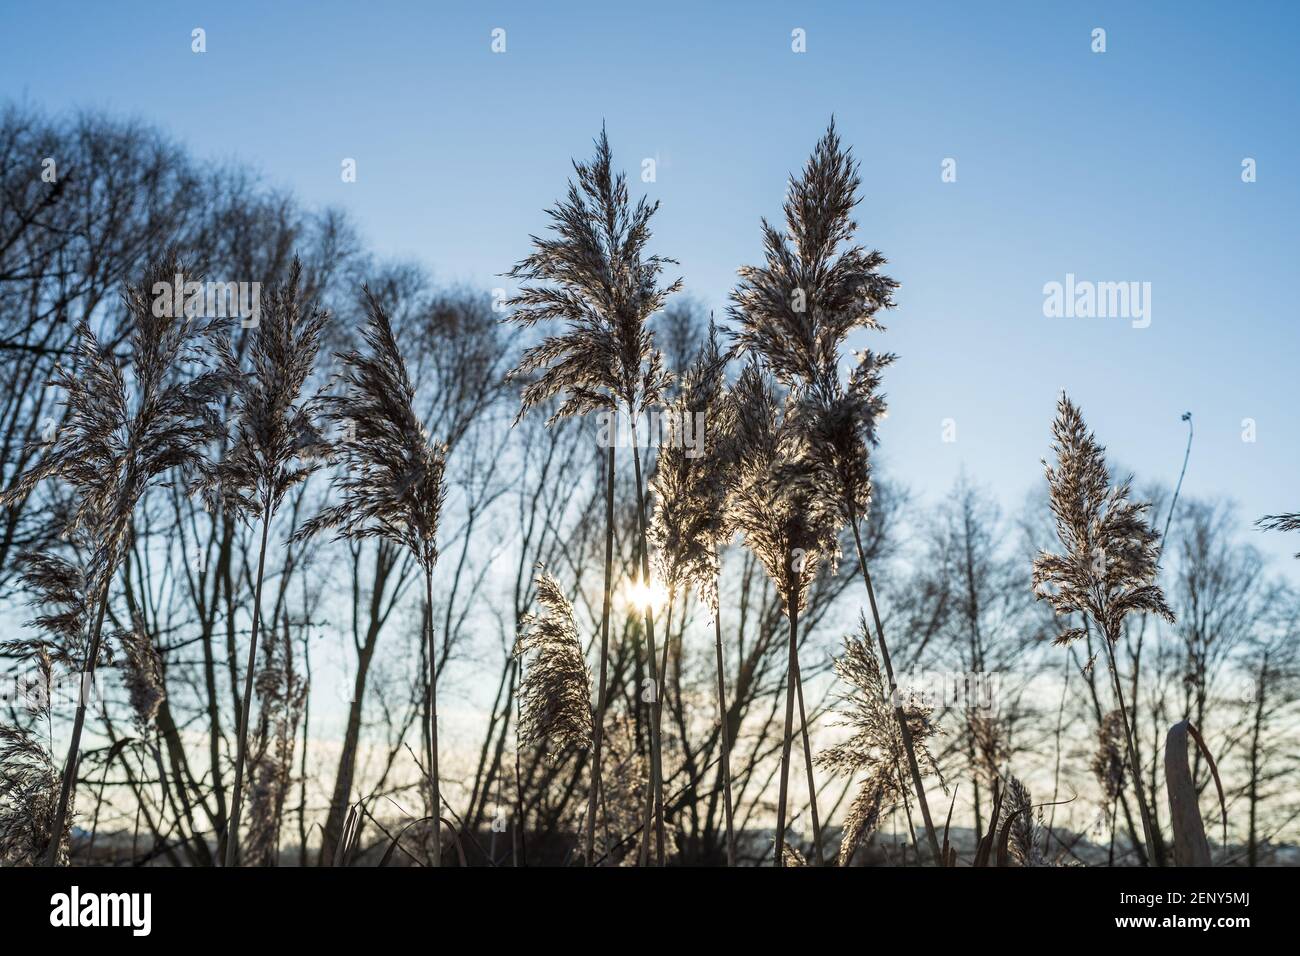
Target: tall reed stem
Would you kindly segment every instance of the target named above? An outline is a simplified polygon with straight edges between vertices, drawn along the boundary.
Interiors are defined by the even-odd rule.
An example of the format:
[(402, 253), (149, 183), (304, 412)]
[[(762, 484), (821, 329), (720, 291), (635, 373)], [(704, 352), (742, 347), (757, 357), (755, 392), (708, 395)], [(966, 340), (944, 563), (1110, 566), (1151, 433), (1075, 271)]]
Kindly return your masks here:
[(227, 868), (237, 866), (240, 817), (242, 810), (242, 789), (247, 753), (247, 742), (260, 624), (264, 570), (271, 516), (269, 496), (264, 503), (261, 542), (255, 591), (252, 625), (237, 742), (236, 773), (232, 802), (232, 808), (227, 829), (224, 864)]
[(598, 699), (594, 723), (594, 739), (590, 790), (586, 826), (585, 860), (589, 867), (594, 861), (594, 842), (596, 813), (601, 782), (601, 764), (604, 718), (606, 706), (609, 630), (612, 594), (615, 459), (615, 443), (611, 437), (607, 450), (606, 487), (606, 518), (604, 588), (602, 612)]
[(99, 596), (97, 612), (87, 659), (78, 689), (78, 705), (75, 713), (72, 734), (61, 783), (60, 794), (45, 863), (48, 867), (57, 865), (59, 850), (75, 783), (79, 757), (80, 742), (84, 726), (88, 700), (91, 690), (101, 642), (103, 622), (106, 614), (110, 584), (114, 572), (111, 565), (105, 569), (104, 583)]
[(428, 666), (428, 733), (430, 745), (430, 779), (434, 833), (432, 860), (434, 868), (441, 867), (441, 840), (442, 834), (440, 786), (438, 755), (436, 684), (437, 675), (433, 621), (432, 586), (432, 567), (425, 569), (426, 600), (427, 614), (426, 631)]
[[(666, 675), (669, 647), (671, 640), (673, 608), (675, 597), (674, 591), (670, 588), (668, 594), (663, 646), (659, 666), (659, 671), (666, 685)], [(661, 803), (656, 806), (655, 801), (656, 791), (648, 786), (643, 816), (642, 833), (647, 835), (650, 831), (652, 810), (662, 814), (663, 808)], [(656, 730), (662, 732), (663, 693), (657, 693), (653, 709), (653, 718)], [(645, 865), (648, 851), (648, 839), (642, 839), (639, 855), (639, 865)]]
[(717, 669), (717, 701), (719, 713), (722, 768), (724, 791), (724, 806), (726, 829), (728, 867), (736, 867), (736, 848), (733, 827), (732, 784), (730, 766), (729, 717), (726, 702), (725, 677), (725, 668), (720, 617), (720, 600), (714, 612), (716, 661)]
[[(656, 849), (658, 865), (663, 866), (665, 861), (665, 843), (663, 813), (661, 750), (660, 732), (651, 712), (651, 766), (656, 808)], [(637, 501), (637, 515), (640, 544), (642, 582), (648, 586), (650, 578), (643, 478), (635, 423), (632, 432)], [(645, 620), (650, 676), (657, 701), (662, 691), (659, 678), (653, 608), (647, 603), (645, 610)]]
[[(1158, 850), (1153, 834), (1150, 811), (1142, 782), (1142, 776), (1132, 732), (1114, 655), (1113, 647), (1108, 635), (1103, 632), (1102, 639), (1106, 647), (1108, 666), (1112, 680), (1112, 686), (1120, 713), (1125, 734), (1125, 739), (1135, 792), (1138, 801), (1146, 850), (1143, 859), (1149, 866), (1150, 855)], [(1163, 860), (1158, 858), (1155, 861), (1157, 866), (1163, 865)]]
[(797, 680), (797, 633), (798, 623), (797, 584), (791, 595), (788, 611), (789, 631), (789, 657), (787, 672), (786, 702), (780, 773), (778, 812), (775, 845), (775, 866), (780, 867), (784, 866), (785, 827), (790, 755), (793, 733), (793, 719), (795, 695), (795, 684)]
[(817, 807), (816, 792), (811, 751), (801, 678), (796, 647), (792, 655), (792, 660), (795, 670), (795, 684), (803, 745), (813, 833), (814, 849), (814, 866), (821, 866), (823, 860), (821, 831)]
[(887, 646), (861, 539), (857, 519), (851, 510), (850, 519), (858, 558), (868, 596), (882, 662), (885, 668), (889, 691), (900, 728), (900, 733), (908, 759), (910, 773), (925, 827), (933, 861), (938, 865), (943, 857), (929, 808), (915, 752), (911, 731), (897, 694), (891, 659)]

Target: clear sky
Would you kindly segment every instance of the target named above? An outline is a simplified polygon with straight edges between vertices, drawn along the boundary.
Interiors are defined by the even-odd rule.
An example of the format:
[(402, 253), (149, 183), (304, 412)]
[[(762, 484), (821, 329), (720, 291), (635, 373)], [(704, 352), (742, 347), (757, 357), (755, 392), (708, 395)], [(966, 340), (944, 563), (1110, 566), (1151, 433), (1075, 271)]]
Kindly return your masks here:
[[(759, 217), (778, 215), (788, 173), (801, 165), (832, 114), (862, 164), (861, 241), (886, 253), (902, 289), (887, 333), (852, 342), (901, 354), (886, 380), (892, 412), (881, 433), (889, 471), (933, 501), (963, 468), (1012, 507), (1040, 476), (1056, 392), (1066, 387), (1116, 459), (1146, 479), (1175, 480), (1186, 434), (1179, 414), (1192, 410), (1197, 432), (1185, 492), (1236, 498), (1245, 517), (1300, 508), (1296, 301), (1300, 67), (1295, 56), (1300, 4), (1288, 3), (594, 3), (9, 3), (0, 6), (0, 93), (51, 109), (98, 106), (158, 123), (201, 156), (241, 158), (312, 205), (338, 204), (352, 213), (375, 252), (426, 262), (441, 279), (493, 287), (545, 223), (541, 210), (561, 194), (571, 157), (585, 157), (602, 120), (635, 185), (662, 201), (653, 250), (677, 258), (688, 290), (707, 306), (723, 309), (738, 265), (760, 258)], [(1151, 282), (1150, 327), (1135, 330), (1127, 318), (1045, 318), (1043, 285), (1072, 273), (1081, 280)], [(1300, 542), (1253, 532), (1251, 538), (1295, 577)], [(657, 159), (657, 181), (642, 185), (637, 175), (644, 157)], [(357, 183), (341, 182), (342, 158), (357, 159)], [(191, 53), (192, 28), (206, 29), (207, 53)], [(1242, 182), (1243, 158), (1257, 161), (1257, 182)], [(945, 158), (956, 160), (957, 182), (940, 181)], [(506, 52), (492, 53), (492, 30), (505, 29)], [(942, 442), (942, 421), (955, 419), (957, 442)], [(794, 29), (806, 31), (806, 53), (791, 52)], [(1096, 27), (1106, 29), (1106, 52), (1091, 51)], [(1257, 441), (1242, 442), (1244, 418), (1254, 419)]]

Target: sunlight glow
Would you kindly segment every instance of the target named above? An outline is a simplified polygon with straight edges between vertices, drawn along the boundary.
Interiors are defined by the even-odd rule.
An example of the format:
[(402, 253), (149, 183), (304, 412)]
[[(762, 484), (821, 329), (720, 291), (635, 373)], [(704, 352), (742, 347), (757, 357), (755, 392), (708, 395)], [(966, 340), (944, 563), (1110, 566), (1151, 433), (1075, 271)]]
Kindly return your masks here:
[(653, 579), (646, 583), (639, 579), (633, 579), (626, 582), (622, 590), (622, 596), (624, 601), (629, 607), (641, 613), (649, 610), (658, 615), (666, 605), (668, 597), (666, 588), (659, 582)]

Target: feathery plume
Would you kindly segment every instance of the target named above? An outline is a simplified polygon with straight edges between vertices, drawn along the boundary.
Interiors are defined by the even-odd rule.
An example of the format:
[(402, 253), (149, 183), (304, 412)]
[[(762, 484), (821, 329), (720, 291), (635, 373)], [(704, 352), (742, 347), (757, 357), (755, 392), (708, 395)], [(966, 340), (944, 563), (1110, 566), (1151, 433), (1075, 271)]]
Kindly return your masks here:
[(851, 214), (859, 199), (860, 176), (850, 150), (842, 147), (833, 119), (798, 178), (792, 176), (783, 209), (787, 232), (781, 233), (764, 219), (762, 223), (766, 263), (740, 268), (740, 282), (733, 292), (731, 313), (739, 323), (736, 348), (761, 355), (781, 383), (792, 387), (834, 374), (844, 338), (856, 327), (880, 329), (875, 313), (891, 306), (898, 283), (877, 271), (888, 261), (878, 252), (854, 245), (842, 250), (857, 230)]
[(816, 479), (804, 434), (795, 425), (788, 402), (782, 406), (770, 382), (752, 361), (742, 372), (730, 395), (733, 403), (729, 453), (737, 471), (728, 499), (728, 523), (741, 534), (764, 568), (787, 608), (801, 609), (822, 560), (834, 567), (839, 559), (838, 540), (835, 533), (836, 507)]
[(972, 741), (975, 755), (978, 760), (976, 772), (979, 776), (992, 782), (999, 776), (999, 768), (1005, 765), (1010, 755), (1005, 739), (1003, 723), (994, 714), (971, 713), (968, 719), (968, 726)]
[(179, 309), (155, 308), (152, 290), (157, 284), (171, 286), (176, 274), (184, 275), (184, 268), (173, 256), (152, 266), (139, 286), (127, 286), (122, 296), (132, 328), (130, 339), (132, 387), (111, 353), (104, 350), (86, 322), (79, 324), (74, 366), (57, 365), (49, 384), (62, 390), (65, 421), (46, 445), (40, 461), (0, 496), (0, 506), (28, 496), (43, 479), (59, 478), (75, 492), (64, 532), (70, 536), (82, 533), (93, 546), (91, 574), (98, 585), (112, 571), (126, 539), (134, 506), (151, 483), (170, 469), (194, 470), (203, 448), (220, 428), (213, 406), (227, 387), (223, 372), (199, 366), (198, 374), (182, 374), (203, 360), (202, 342), (213, 337), (215, 325), (172, 313)]
[(690, 586), (711, 609), (717, 610), (718, 548), (727, 531), (726, 497), (728, 486), (729, 416), (734, 407), (726, 401), (724, 377), (726, 360), (719, 347), (716, 327), (710, 322), (709, 337), (691, 367), (684, 373), (681, 392), (667, 410), (671, 431), (668, 442), (659, 450), (656, 471), (651, 483), (657, 502), (648, 535), (655, 552), (660, 582), (673, 594), (682, 586)]
[[(567, 329), (526, 350), (518, 366), (507, 375), (510, 380), (525, 380), (516, 424), (532, 407), (553, 398), (563, 398), (548, 423), (589, 412), (629, 413), (634, 431), (639, 414), (659, 402), (670, 379), (646, 322), (681, 285), (679, 280), (660, 286), (663, 268), (676, 260), (646, 254), (651, 220), (659, 205), (642, 199), (631, 205), (625, 173), (613, 173), (611, 149), (603, 127), (590, 163), (573, 162), (577, 182), (570, 180), (566, 197), (548, 212), (554, 235), (548, 238), (532, 237), (533, 252), (508, 273), (525, 284), (507, 304), (515, 309), (508, 320), (528, 329), (543, 321), (563, 320)], [(588, 862), (594, 859), (594, 828), (600, 781), (608, 659), (609, 616), (612, 599), (613, 503), (617, 418), (612, 416), (606, 444), (606, 558), (601, 630), (600, 673), (585, 847)], [(649, 577), (640, 457), (635, 444), (642, 578)], [(657, 802), (663, 804), (658, 728), (652, 724), (652, 760)], [(649, 674), (658, 682), (652, 609), (645, 609)], [(664, 826), (661, 812), (657, 820), (657, 843), (663, 860)]]
[(135, 627), (128, 631), (119, 631), (117, 641), (124, 651), (122, 667), (123, 682), (127, 690), (136, 725), (142, 734), (154, 725), (159, 710), (166, 697), (162, 659), (154, 643), (145, 629), (142, 621), (137, 620)]
[(53, 841), (60, 787), (59, 771), (48, 750), (26, 729), (9, 725), (0, 725), (0, 866), (36, 866), (49, 863), (51, 855), (56, 865), (67, 865), (70, 850), (71, 812), (66, 815), (57, 841)]
[(646, 322), (680, 286), (680, 279), (661, 287), (660, 276), (676, 260), (645, 254), (651, 235), (649, 224), (659, 205), (643, 198), (631, 205), (625, 173), (614, 174), (608, 138), (603, 128), (596, 142), (596, 156), (590, 163), (573, 162), (577, 182), (570, 181), (565, 199), (547, 211), (554, 235), (547, 238), (532, 236), (533, 251), (507, 274), (527, 284), (506, 304), (514, 310), (507, 320), (528, 328), (542, 321), (563, 320), (568, 328), (526, 350), (518, 366), (508, 374), (511, 379), (525, 381), (518, 418), (550, 398), (564, 397), (550, 421), (597, 410), (624, 408), (634, 414), (658, 402), (670, 379)]
[[(1300, 530), (1300, 513), (1289, 513), (1285, 514), (1263, 516), (1255, 524), (1263, 530), (1288, 532)], [(1300, 553), (1296, 553), (1295, 557), (1300, 560)]]
[(1036, 831), (1034, 820), (1032, 796), (1026, 786), (1016, 776), (1010, 776), (1007, 788), (1007, 792), (1001, 808), (1001, 820), (996, 822), (999, 833), (1005, 826), (1008, 830), (1008, 849), (1010, 858), (1020, 866), (1032, 866), (1045, 865), (1037, 844)]
[[(1114, 651), (1125, 617), (1131, 613), (1153, 613), (1171, 622), (1175, 619), (1156, 580), (1159, 559), (1158, 534), (1145, 520), (1149, 504), (1131, 501), (1129, 480), (1112, 487), (1102, 447), (1088, 429), (1078, 408), (1062, 393), (1053, 425), (1056, 466), (1043, 462), (1049, 487), (1049, 500), (1064, 554), (1041, 551), (1034, 560), (1032, 582), (1036, 598), (1048, 601), (1058, 616), (1085, 613), (1102, 633), (1112, 685), (1125, 736), (1131, 776), (1141, 813), (1147, 852), (1155, 854), (1157, 864), (1162, 863), (1162, 845), (1152, 822)], [(1064, 645), (1085, 635), (1084, 628), (1075, 626), (1064, 630), (1054, 643)]]
[(793, 425), (806, 435), (809, 459), (825, 495), (838, 503), (845, 521), (854, 522), (868, 515), (872, 496), (871, 452), (878, 443), (877, 423), (886, 413), (886, 400), (879, 391), (883, 370), (896, 360), (893, 354), (877, 354), (868, 350), (857, 354), (857, 363), (850, 373), (846, 384), (841, 384), (837, 376), (823, 377), (798, 390), (792, 408)]
[[(1034, 562), (1033, 581), (1036, 598), (1048, 601), (1059, 616), (1079, 612), (1088, 614), (1111, 644), (1119, 638), (1123, 619), (1132, 612), (1154, 613), (1172, 623), (1173, 616), (1157, 583), (1158, 533), (1144, 520), (1150, 504), (1130, 501), (1130, 480), (1111, 487), (1103, 449), (1089, 431), (1078, 408), (1063, 394), (1058, 402), (1053, 429), (1056, 466), (1044, 462), (1049, 488), (1050, 503), (1064, 554), (1040, 552)], [(1082, 627), (1066, 629), (1053, 643), (1064, 645), (1085, 635)]]
[(260, 319), (250, 338), (249, 372), (245, 372), (227, 337), (217, 340), (222, 369), (234, 387), (234, 441), (221, 460), (205, 466), (199, 488), (210, 511), (222, 506), (243, 517), (266, 517), (275, 513), (287, 492), (315, 472), (328, 448), (319, 429), (326, 401), (323, 389), (304, 397), (304, 389), (313, 371), (328, 313), (319, 309), (304, 310), (301, 298), (301, 263), (295, 256), (286, 282), (272, 291), (261, 310)]
[(257, 516), (262, 522), (261, 546), (254, 589), (254, 604), (238, 735), (234, 788), (226, 838), (225, 866), (237, 864), (251, 705), (261, 627), (261, 599), (270, 522), (288, 490), (307, 479), (320, 464), (327, 447), (317, 427), (324, 408), (323, 390), (303, 399), (303, 390), (313, 370), (328, 313), (314, 308), (305, 314), (301, 300), (301, 263), (295, 256), (287, 281), (272, 292), (251, 340), (251, 372), (246, 374), (224, 337), (218, 345), (223, 371), (235, 388), (235, 437), (223, 459), (206, 467), (198, 486), (210, 511), (222, 505), (241, 517)]
[[(38, 653), (47, 654), (53, 664), (70, 672), (78, 671), (86, 660), (87, 648), (86, 620), (88, 615), (87, 595), (88, 583), (84, 568), (54, 553), (42, 551), (22, 555), (19, 560), (19, 581), (29, 596), (28, 605), (42, 610), (25, 625), (43, 632), (40, 638), (19, 637), (3, 642), (0, 647), (7, 655), (20, 657)], [(100, 649), (100, 664), (111, 662), (111, 645), (106, 641)]]
[[(846, 819), (839, 854), (839, 865), (847, 866), (860, 842), (872, 832), (882, 812), (907, 795), (899, 768), (905, 756), (904, 741), (896, 718), (893, 697), (875, 653), (865, 617), (860, 617), (859, 636), (845, 636), (843, 653), (833, 664), (834, 672), (845, 687), (837, 696), (841, 705), (838, 725), (851, 729), (849, 738), (818, 753), (817, 763), (836, 775), (862, 778)], [(940, 732), (929, 707), (910, 699), (903, 708), (923, 775), (937, 772), (937, 768), (926, 741)]]
[(1103, 797), (1108, 805), (1118, 798), (1123, 786), (1124, 772), (1124, 735), (1122, 717), (1118, 710), (1112, 710), (1106, 714), (1097, 730), (1097, 748), (1091, 761), (1090, 767), (1101, 789)]
[[(57, 367), (51, 382), (63, 390), (64, 422), (37, 463), (0, 496), (0, 507), (26, 498), (41, 480), (61, 478), (74, 492), (65, 532), (89, 544), (87, 603), (93, 614), (82, 672), (91, 680), (98, 662), (109, 587), (128, 542), (134, 509), (150, 485), (168, 471), (193, 472), (204, 447), (220, 430), (214, 406), (228, 385), (224, 372), (204, 366), (203, 343), (213, 337), (216, 324), (199, 322), (174, 300), (167, 309), (154, 291), (172, 287), (178, 276), (184, 278), (184, 267), (172, 254), (149, 269), (140, 286), (128, 286), (122, 295), (131, 325), (130, 343), (132, 388), (111, 353), (104, 350), (84, 320), (79, 326), (75, 368)], [(72, 798), (87, 701), (79, 695), (52, 832), (62, 832)], [(52, 843), (48, 863), (53, 865), (58, 848)]]
[(366, 352), (350, 351), (342, 357), (345, 392), (329, 402), (328, 417), (349, 435), (333, 450), (342, 467), (333, 483), (343, 499), (305, 522), (293, 537), (298, 541), (328, 530), (338, 539), (381, 538), (408, 549), (426, 571), (431, 571), (438, 558), (437, 531), (445, 493), (444, 483), (446, 446), (432, 442), (414, 407), (414, 390), (387, 315), (379, 300), (367, 289), (363, 290), (369, 320), (363, 333)]
[(349, 434), (336, 451), (342, 466), (333, 482), (342, 499), (303, 524), (294, 535), (299, 540), (330, 529), (336, 538), (359, 540), (378, 538), (405, 547), (422, 567), (425, 579), (428, 740), (431, 759), (428, 770), (434, 823), (433, 866), (441, 866), (441, 802), (438, 763), (436, 681), (437, 670), (433, 626), (432, 572), (439, 556), (437, 535), (445, 493), (446, 445), (432, 443), (414, 407), (414, 389), (386, 313), (379, 299), (367, 287), (363, 292), (369, 320), (363, 333), (366, 352), (352, 351), (343, 356), (345, 393), (331, 401), (329, 417)]
[[(47, 551), (23, 555), (20, 561), (22, 586), (30, 595), (29, 605), (43, 610), (25, 625), (43, 631), (43, 638), (21, 637), (0, 642), (0, 654), (28, 661), (32, 672), (16, 681), (34, 723), (50, 723), (55, 666), (77, 674), (85, 657), (86, 582), (81, 568)], [(47, 860), (60, 792), (60, 777), (51, 752), (28, 728), (19, 725), (0, 724), (0, 866), (39, 866)], [(64, 822), (55, 863), (66, 865), (70, 852), (71, 812)], [(104, 642), (100, 652), (103, 665), (111, 663), (109, 642)]]
[(527, 616), (514, 650), (517, 657), (533, 654), (518, 688), (521, 700), (520, 735), (527, 742), (549, 748), (549, 757), (553, 762), (568, 748), (589, 749), (592, 740), (591, 680), (574, 620), (573, 607), (555, 579), (544, 571), (536, 578), (537, 600), (543, 610), (540, 614)]

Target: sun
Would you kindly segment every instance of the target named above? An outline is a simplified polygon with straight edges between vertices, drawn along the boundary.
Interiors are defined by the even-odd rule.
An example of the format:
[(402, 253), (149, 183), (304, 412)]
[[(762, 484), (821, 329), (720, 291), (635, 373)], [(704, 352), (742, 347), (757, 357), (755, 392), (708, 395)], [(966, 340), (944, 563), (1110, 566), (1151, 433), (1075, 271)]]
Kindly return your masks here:
[(638, 578), (627, 581), (622, 590), (622, 596), (625, 603), (631, 608), (643, 613), (648, 610), (657, 613), (666, 605), (668, 597), (666, 588), (656, 580), (652, 579), (647, 583)]

